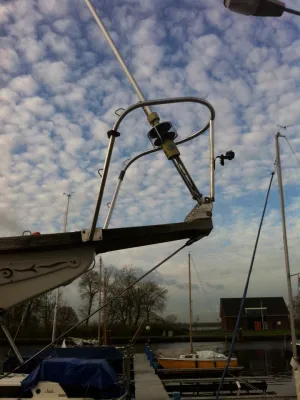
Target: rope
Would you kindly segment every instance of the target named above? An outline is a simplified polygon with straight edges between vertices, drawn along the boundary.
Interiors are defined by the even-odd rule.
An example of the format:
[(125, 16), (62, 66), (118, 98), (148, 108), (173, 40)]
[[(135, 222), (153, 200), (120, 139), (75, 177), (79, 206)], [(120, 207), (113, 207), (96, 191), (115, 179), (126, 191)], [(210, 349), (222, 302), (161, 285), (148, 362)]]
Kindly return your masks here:
[(228, 374), (234, 378), (236, 378), (236, 380), (244, 384), (244, 385), (249, 387), (250, 389), (259, 391), (263, 394), (265, 394), (265, 392), (261, 389), (258, 388), (241, 377), (240, 376), (238, 377), (234, 376), (234, 375), (230, 373)]
[[(201, 280), (199, 272), (197, 268), (196, 267), (193, 257), (191, 256), (192, 263), (197, 275), (198, 279), (199, 282), (203, 292), (206, 305), (209, 309), (211, 313), (215, 313), (214, 312), (208, 299), (208, 295), (203, 283), (203, 281)], [(198, 289), (201, 294), (199, 287), (198, 288)]]
[(287, 143), (291, 150), (293, 154), (296, 159), (298, 164), (300, 165), (300, 160), (297, 156), (287, 137), (284, 135), (283, 137), (286, 139)]
[(272, 172), (266, 198), (262, 215), (255, 244), (250, 265), (248, 274), (240, 307), (236, 324), (229, 351), (226, 365), (223, 371), (222, 377), (220, 382), (216, 396), (216, 400), (219, 400), (220, 392), (222, 388), (224, 383), (225, 377), (228, 373), (229, 366), (232, 356), (233, 350), (235, 343), (240, 324), (241, 316), (243, 311), (244, 305), (246, 298), (251, 275), (255, 258), (261, 231), (266, 210), (269, 196), (272, 183), (274, 176), (275, 172)]
[[(17, 337), (24, 320), (30, 304), (30, 302), (28, 302), (22, 315), (21, 320), (19, 324), (13, 339), (14, 343)], [(4, 356), (4, 360), (8, 359), (11, 353), (11, 349), (10, 347), (5, 357)]]
[(160, 262), (147, 272), (143, 274), (140, 278), (136, 279), (134, 282), (124, 289), (122, 290), (105, 303), (104, 305), (98, 308), (86, 317), (64, 332), (42, 349), (33, 356), (15, 368), (10, 372), (1, 376), (0, 375), (0, 380), (12, 374), (21, 368), (29, 363), (34, 359), (52, 346), (58, 341), (66, 336), (72, 331), (85, 322), (93, 316), (125, 293), (164, 263), (170, 259), (186, 247), (190, 246), (200, 238), (196, 237), (188, 240), (185, 244), (181, 246), (176, 250)]

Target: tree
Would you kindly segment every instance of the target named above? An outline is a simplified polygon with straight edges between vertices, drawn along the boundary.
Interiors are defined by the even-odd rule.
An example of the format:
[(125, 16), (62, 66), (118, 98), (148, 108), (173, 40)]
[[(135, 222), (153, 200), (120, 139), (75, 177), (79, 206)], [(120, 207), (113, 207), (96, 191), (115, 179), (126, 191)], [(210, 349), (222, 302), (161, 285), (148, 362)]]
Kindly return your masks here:
[(54, 310), (56, 302), (56, 297), (54, 293), (53, 292), (49, 292), (39, 296), (36, 299), (36, 311), (37, 315), (39, 318), (40, 324), (43, 328), (46, 331), (50, 331), (53, 325), (53, 320)]
[[(91, 314), (96, 294), (99, 292), (99, 273), (93, 270), (91, 270), (82, 275), (79, 281), (78, 286), (80, 294), (81, 300), (85, 300), (85, 304), (81, 307), (80, 311), (84, 318)], [(88, 326), (89, 320), (88, 318), (86, 321), (86, 326)]]
[(77, 323), (79, 322), (78, 317), (73, 307), (66, 305), (68, 304), (63, 304), (65, 305), (60, 306), (57, 313), (57, 324), (59, 331), (63, 331), (71, 327)]
[[(146, 318), (147, 322), (157, 318), (157, 313), (159, 314), (164, 310), (167, 296), (167, 289), (161, 287), (156, 283), (152, 281), (146, 281), (132, 287), (121, 296), (112, 302), (107, 312), (110, 323), (118, 322), (129, 328), (136, 328), (142, 319)], [(115, 270), (110, 284), (108, 286), (109, 298), (113, 297), (132, 284), (137, 278), (135, 270), (132, 266), (125, 266), (121, 269)]]
[(143, 299), (143, 307), (147, 322), (148, 324), (150, 321), (151, 313), (157, 313), (161, 314), (165, 307), (168, 290), (159, 286), (158, 284), (152, 281), (142, 283), (142, 290), (144, 294)]
[(175, 314), (171, 314), (169, 315), (168, 315), (164, 318), (165, 322), (166, 323), (172, 325), (177, 323), (178, 321), (178, 319), (176, 315)]

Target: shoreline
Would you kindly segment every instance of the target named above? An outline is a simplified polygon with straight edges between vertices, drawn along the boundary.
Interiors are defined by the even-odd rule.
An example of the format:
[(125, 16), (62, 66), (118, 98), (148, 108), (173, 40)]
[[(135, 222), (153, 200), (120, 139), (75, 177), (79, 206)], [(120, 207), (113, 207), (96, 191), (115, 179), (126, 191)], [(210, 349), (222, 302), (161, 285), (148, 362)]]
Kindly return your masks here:
[[(243, 338), (237, 341), (240, 343), (244, 342), (263, 341), (286, 341), (288, 344), (291, 339), (291, 336), (289, 332), (281, 333), (266, 331), (264, 332), (254, 332), (250, 334), (248, 332), (243, 334)], [(185, 343), (190, 341), (188, 334), (169, 337), (165, 336), (140, 336), (135, 339), (135, 343), (140, 344), (145, 344), (148, 340), (152, 343), (170, 343), (181, 342)], [(232, 332), (225, 332), (211, 333), (207, 332), (200, 335), (193, 335), (193, 342), (229, 342), (232, 338)], [(46, 344), (50, 343), (51, 339), (46, 337), (40, 338), (21, 338), (16, 338), (15, 343), (18, 345), (25, 345)], [(109, 341), (110, 344), (128, 344), (132, 337), (112, 337)], [(6, 338), (0, 338), (0, 344), (3, 345), (8, 344)], [(89, 339), (87, 336), (83, 339)]]

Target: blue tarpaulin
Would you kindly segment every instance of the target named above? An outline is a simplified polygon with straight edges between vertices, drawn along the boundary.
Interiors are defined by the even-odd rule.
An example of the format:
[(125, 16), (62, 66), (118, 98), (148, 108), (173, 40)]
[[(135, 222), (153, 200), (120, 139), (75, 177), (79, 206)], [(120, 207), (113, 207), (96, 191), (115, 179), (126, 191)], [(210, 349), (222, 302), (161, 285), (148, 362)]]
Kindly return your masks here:
[[(18, 370), (18, 373), (24, 373), (28, 374), (40, 364), (42, 360), (46, 359), (50, 357), (55, 358), (77, 358), (89, 360), (92, 359), (106, 359), (109, 363), (117, 373), (122, 374), (123, 367), (122, 366), (123, 355), (121, 351), (112, 346), (106, 346), (104, 347), (93, 347), (71, 348), (61, 348), (49, 349), (36, 357), (31, 361), (23, 367)], [(10, 372), (19, 365), (18, 359), (14, 356), (10, 356), (3, 364), (3, 372)], [(21, 354), (25, 362), (36, 354), (33, 352), (28, 352), (25, 354)]]
[(51, 358), (41, 361), (39, 366), (34, 369), (21, 383), (21, 388), (23, 392), (30, 390), (36, 386), (39, 381), (46, 381), (55, 382), (61, 385), (73, 386), (84, 388), (89, 388), (106, 391), (111, 387), (118, 384), (118, 378), (116, 373), (106, 360), (102, 359), (96, 359), (88, 360), (73, 358)]

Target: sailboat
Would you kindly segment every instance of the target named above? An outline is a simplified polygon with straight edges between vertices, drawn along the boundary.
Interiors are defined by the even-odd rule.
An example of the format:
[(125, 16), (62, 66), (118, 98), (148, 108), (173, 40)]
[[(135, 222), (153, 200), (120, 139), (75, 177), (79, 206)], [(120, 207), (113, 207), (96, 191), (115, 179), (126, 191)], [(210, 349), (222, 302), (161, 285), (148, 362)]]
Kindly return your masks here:
[[(191, 280), (191, 275), (190, 254), (188, 254), (188, 265), (189, 287), (189, 321), (190, 327), (189, 331), (190, 345), (190, 349), (189, 353), (183, 354), (177, 357), (170, 357), (158, 356), (157, 359), (159, 366), (165, 369), (200, 369), (204, 371), (223, 371), (226, 365), (227, 361), (227, 357), (223, 354), (211, 350), (193, 351), (192, 322), (192, 303)], [(230, 362), (229, 368), (231, 372), (242, 369), (238, 364), (237, 358), (232, 358)]]

